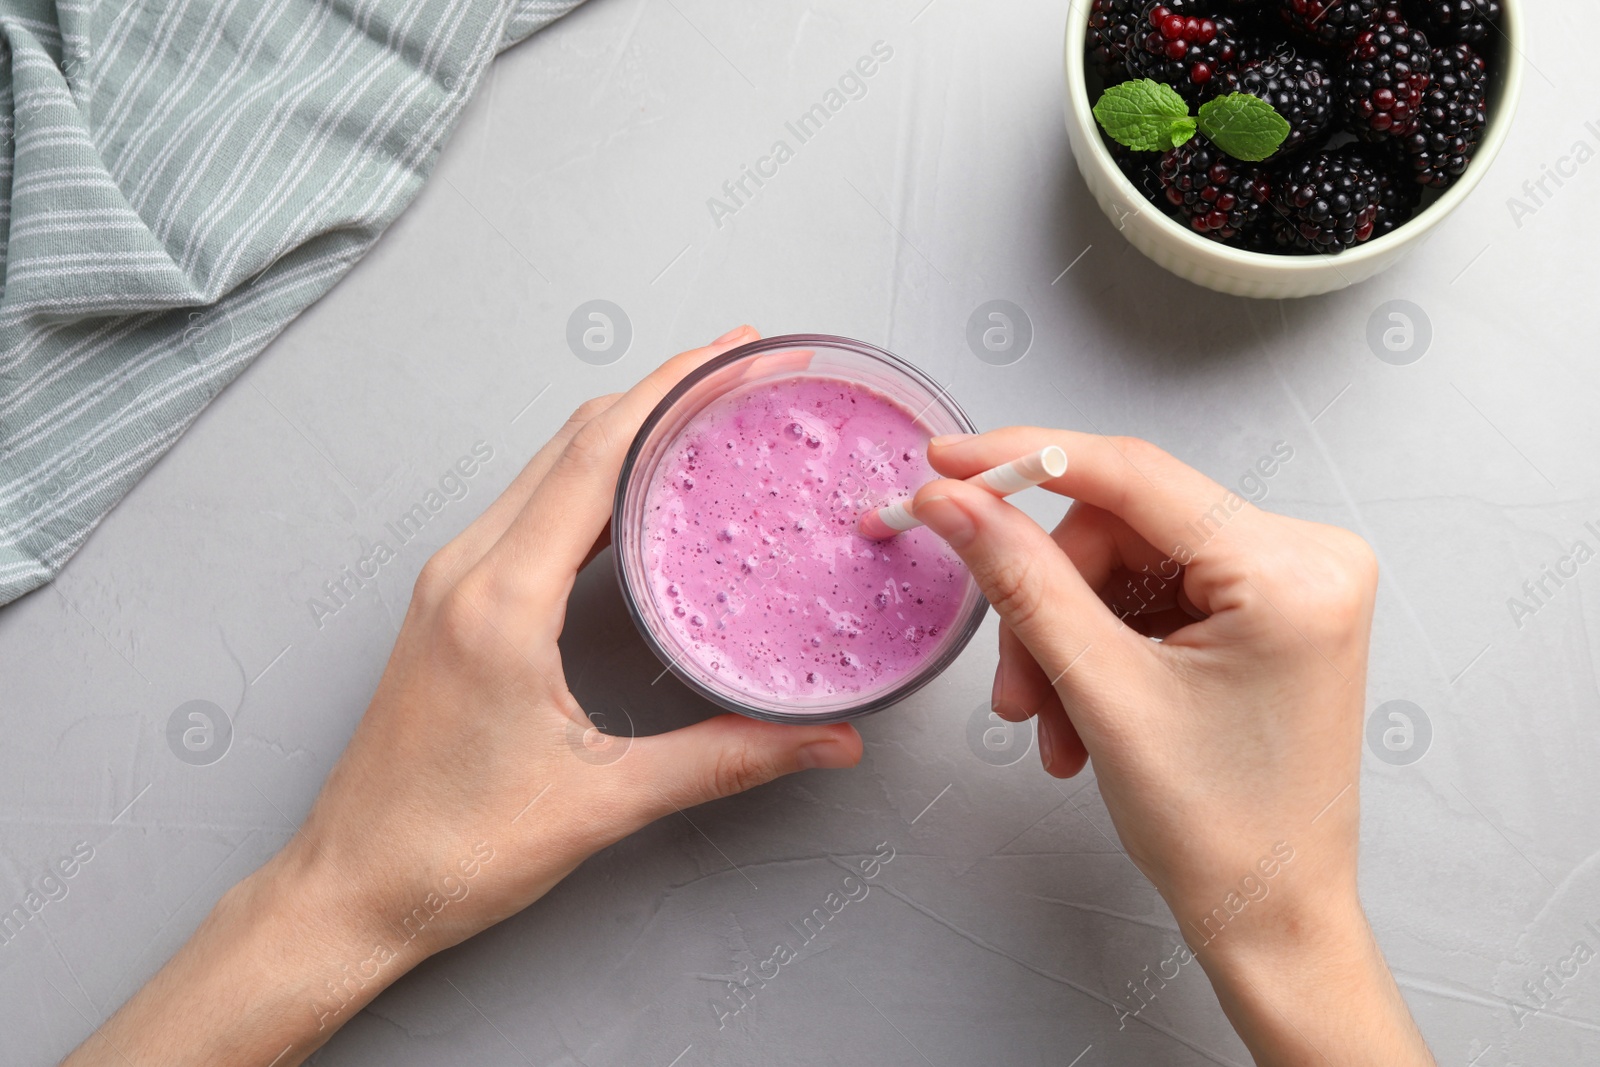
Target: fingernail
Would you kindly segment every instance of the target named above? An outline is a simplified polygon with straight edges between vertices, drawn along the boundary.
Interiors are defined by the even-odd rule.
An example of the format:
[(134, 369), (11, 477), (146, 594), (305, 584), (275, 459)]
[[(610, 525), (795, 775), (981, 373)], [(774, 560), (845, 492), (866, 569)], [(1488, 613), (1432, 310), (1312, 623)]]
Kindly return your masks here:
[(747, 325), (741, 325), (717, 338), (711, 343), (714, 345), (724, 344), (732, 341), (740, 336), (751, 328)]
[(800, 748), (797, 753), (797, 762), (802, 769), (840, 769), (854, 765), (852, 758), (845, 746), (833, 741), (820, 741), (810, 743)]
[(1021, 707), (1013, 701), (1004, 698), (1001, 673), (997, 670), (991, 694), (991, 711), (1002, 719), (1011, 722), (1020, 722), (1026, 717)]
[(991, 702), (991, 710), (999, 717), (1009, 722), (1018, 723), (1025, 721), (1027, 714), (1024, 708), (1016, 702), (1003, 698), (994, 698)]
[(944, 447), (952, 445), (971, 438), (977, 435), (966, 433), (958, 433), (956, 434), (950, 434), (934, 436), (929, 442), (930, 446), (939, 447)]
[(1036, 718), (1042, 766), (1050, 774), (1055, 755), (1055, 749), (1051, 717), (1047, 714), (1040, 714)]
[(958, 551), (972, 542), (976, 535), (975, 525), (967, 513), (949, 498), (944, 496), (932, 496), (915, 505), (914, 516), (926, 525)]

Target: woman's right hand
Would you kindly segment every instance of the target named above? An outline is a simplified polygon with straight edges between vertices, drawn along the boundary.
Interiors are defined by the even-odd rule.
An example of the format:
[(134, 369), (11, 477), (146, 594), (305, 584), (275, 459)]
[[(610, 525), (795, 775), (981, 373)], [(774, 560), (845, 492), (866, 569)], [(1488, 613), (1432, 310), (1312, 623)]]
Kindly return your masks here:
[[(1017, 426), (978, 436), (935, 439), (928, 458), (944, 478), (918, 492), (914, 514), (962, 556), (1001, 617), (1001, 650), (993, 710), (1013, 722), (1035, 716), (1046, 771), (1068, 778), (1092, 760), (1099, 789), (1130, 857), (1164, 897), (1232, 1019), (1260, 1063), (1350, 1062), (1432, 1064), (1373, 940), (1357, 897), (1358, 796), (1368, 644), (1377, 573), (1374, 555), (1362, 539), (1346, 530), (1266, 513), (1145, 441)], [(1046, 487), (1076, 502), (1051, 534), (1010, 504), (960, 480), (1053, 443), (1066, 449), (1070, 469)]]

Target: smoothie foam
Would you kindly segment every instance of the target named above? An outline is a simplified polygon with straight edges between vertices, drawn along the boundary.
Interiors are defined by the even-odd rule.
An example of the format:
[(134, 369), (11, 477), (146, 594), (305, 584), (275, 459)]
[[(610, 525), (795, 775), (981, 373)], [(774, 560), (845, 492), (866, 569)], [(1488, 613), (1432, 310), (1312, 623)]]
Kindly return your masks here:
[(943, 542), (923, 528), (884, 542), (867, 540), (856, 531), (861, 512), (909, 495), (935, 475), (924, 457), (929, 432), (902, 406), (871, 388), (831, 377), (798, 376), (751, 385), (715, 400), (695, 416), (663, 453), (645, 497), (645, 559), (652, 597), (679, 653), (734, 690), (803, 704), (871, 694), (903, 678), (938, 649), (941, 635), (957, 623), (966, 589), (967, 569)]

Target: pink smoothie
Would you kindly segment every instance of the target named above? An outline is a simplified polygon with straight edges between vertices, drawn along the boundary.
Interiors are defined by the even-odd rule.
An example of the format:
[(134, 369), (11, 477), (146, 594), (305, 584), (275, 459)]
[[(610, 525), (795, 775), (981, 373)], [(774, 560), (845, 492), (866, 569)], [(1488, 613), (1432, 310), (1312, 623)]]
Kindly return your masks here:
[(803, 376), (750, 386), (713, 401), (670, 444), (657, 467), (645, 500), (645, 558), (653, 596), (681, 653), (733, 689), (772, 699), (822, 702), (874, 694), (909, 674), (937, 650), (960, 613), (968, 572), (946, 545), (924, 528), (879, 543), (860, 536), (855, 524), (862, 511), (904, 497), (933, 477), (923, 450), (930, 433), (906, 409), (874, 390), (839, 379)]

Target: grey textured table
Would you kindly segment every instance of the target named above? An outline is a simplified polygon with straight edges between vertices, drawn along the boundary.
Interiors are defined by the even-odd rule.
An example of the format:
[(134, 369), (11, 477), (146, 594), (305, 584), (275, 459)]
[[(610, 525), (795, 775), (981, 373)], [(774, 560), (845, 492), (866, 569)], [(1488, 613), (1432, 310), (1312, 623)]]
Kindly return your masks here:
[[(1351, 292), (1283, 305), (1218, 298), (1164, 275), (1124, 244), (1091, 203), (1069, 157), (1059, 111), (1063, 4), (853, 3), (597, 0), (500, 61), (421, 198), (370, 258), (227, 390), (49, 587), (0, 612), (0, 910), (20, 902), (57, 858), (93, 850), (33, 921), (0, 945), (0, 1063), (53, 1063), (160, 966), (223, 891), (286, 841), (366, 705), (423, 560), (485, 504), (579, 400), (629, 385), (659, 358), (748, 320), (765, 331), (853, 334), (909, 357), (945, 383), (983, 426), (1031, 422), (1146, 436), (1233, 486), (1281, 441), (1294, 456), (1254, 493), (1267, 507), (1358, 529), (1384, 563), (1367, 703), (1377, 717), (1364, 777), (1363, 890), (1386, 951), (1442, 1065), (1576, 1064), (1600, 1061), (1600, 761), (1589, 553), (1600, 546), (1594, 274), (1600, 137), (1595, 70), (1579, 52), (1581, 4), (1530, 4), (1532, 50), (1520, 123), (1487, 182), (1408, 264)], [(992, 617), (960, 663), (912, 701), (862, 723), (868, 752), (859, 771), (807, 774), (657, 825), (596, 857), (532, 910), (420, 968), (360, 1015), (314, 1061), (320, 1064), (1018, 1064), (1242, 1063), (1248, 1059), (1192, 966), (1122, 1029), (1114, 1005), (1177, 945), (1176, 925), (1119, 849), (1091, 777), (1053, 783), (1030, 753), (981, 741), (995, 643)], [(591, 708), (627, 706), (645, 730), (701, 713), (684, 691), (662, 689), (602, 567), (580, 584), (568, 640), (575, 689)], [(867, 898), (849, 904), (734, 1018), (725, 979), (769, 954), (880, 841), (895, 851)], [(323, 591), (480, 441), (494, 458), (345, 605)], [(978, 359), (966, 342), (968, 317), (994, 299), (1012, 300), (1032, 321), (1032, 348), (1009, 366)], [(564, 340), (570, 314), (594, 298), (614, 301), (631, 322), (631, 345), (607, 365), (575, 358)], [(205, 766), (176, 758), (168, 722), (190, 700), (233, 724), (225, 756)], [(879, 41), (893, 53), (817, 134), (800, 144), (787, 128)], [(1411, 363), (1367, 342), (1397, 299), (1413, 304)], [(736, 203), (722, 189), (759, 164), (772, 176)], [(1062, 509), (1042, 494), (1025, 505), (1047, 520)], [(760, 163), (780, 138), (794, 149), (781, 165)]]

